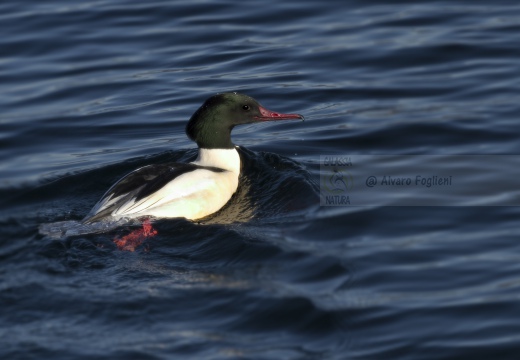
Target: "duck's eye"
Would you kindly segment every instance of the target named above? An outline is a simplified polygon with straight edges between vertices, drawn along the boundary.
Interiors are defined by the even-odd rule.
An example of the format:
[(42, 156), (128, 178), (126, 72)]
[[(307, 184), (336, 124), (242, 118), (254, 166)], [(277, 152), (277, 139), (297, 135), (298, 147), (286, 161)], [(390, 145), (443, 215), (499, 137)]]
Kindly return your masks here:
[(248, 105), (243, 105), (242, 109), (246, 111), (250, 110), (250, 106)]

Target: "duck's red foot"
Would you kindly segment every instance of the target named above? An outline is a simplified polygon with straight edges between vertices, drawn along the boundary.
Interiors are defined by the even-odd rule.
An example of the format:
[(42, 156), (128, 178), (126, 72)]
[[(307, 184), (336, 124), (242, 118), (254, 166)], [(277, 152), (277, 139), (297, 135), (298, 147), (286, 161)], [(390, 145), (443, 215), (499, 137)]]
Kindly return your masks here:
[(155, 236), (157, 234), (157, 230), (152, 227), (150, 220), (146, 219), (142, 224), (142, 229), (138, 229), (131, 232), (131, 233), (120, 238), (116, 237), (113, 241), (116, 245), (119, 250), (125, 251), (129, 251), (133, 252), (137, 247), (143, 243), (146, 238)]

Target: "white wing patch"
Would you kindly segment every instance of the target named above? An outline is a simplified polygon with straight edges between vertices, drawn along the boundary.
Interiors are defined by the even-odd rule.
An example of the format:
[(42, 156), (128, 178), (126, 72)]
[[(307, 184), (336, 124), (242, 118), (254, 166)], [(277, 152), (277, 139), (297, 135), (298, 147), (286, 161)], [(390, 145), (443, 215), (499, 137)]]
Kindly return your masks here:
[[(112, 212), (113, 217), (137, 217), (145, 215), (150, 215), (158, 217), (184, 217), (190, 219), (197, 219), (208, 215), (220, 209), (232, 196), (238, 185), (238, 174), (229, 171), (219, 172), (203, 169), (199, 169), (179, 176), (149, 196), (136, 201), (135, 196)], [(112, 199), (107, 199), (96, 212), (101, 211), (117, 201), (122, 196)]]
[(184, 217), (188, 219), (199, 219), (215, 212), (225, 205), (237, 189), (240, 170), (240, 157), (236, 149), (199, 149), (199, 155), (196, 161), (188, 164), (161, 164), (145, 166), (132, 172), (113, 185), (85, 218), (84, 222), (94, 222), (109, 218), (131, 218), (149, 215), (151, 216), (171, 218), (176, 217)]

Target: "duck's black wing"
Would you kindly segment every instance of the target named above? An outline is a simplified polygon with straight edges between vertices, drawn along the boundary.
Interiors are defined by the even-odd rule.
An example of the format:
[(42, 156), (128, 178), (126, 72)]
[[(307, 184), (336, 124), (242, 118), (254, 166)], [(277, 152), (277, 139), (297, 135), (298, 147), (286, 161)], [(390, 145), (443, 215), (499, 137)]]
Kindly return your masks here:
[(130, 173), (113, 185), (103, 196), (93, 208), (83, 221), (85, 223), (91, 223), (99, 221), (110, 216), (113, 212), (118, 210), (121, 206), (125, 205), (129, 202), (136, 202), (153, 194), (181, 175), (199, 169), (205, 169), (220, 172), (224, 170), (218, 168), (201, 166), (190, 163), (167, 163), (165, 164), (157, 164), (145, 166)]

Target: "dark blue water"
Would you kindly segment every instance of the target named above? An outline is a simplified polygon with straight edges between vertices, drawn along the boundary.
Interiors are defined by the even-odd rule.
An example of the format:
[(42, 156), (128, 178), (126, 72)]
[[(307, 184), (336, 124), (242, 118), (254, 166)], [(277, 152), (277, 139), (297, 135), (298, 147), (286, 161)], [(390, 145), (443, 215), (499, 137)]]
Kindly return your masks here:
[[(517, 359), (520, 351), (520, 209), (516, 207), (459, 207), (319, 206), (320, 155), (373, 154), (520, 154), (520, 4), (515, 1), (371, 1), (240, 1), (28, 1), (2, 1), (0, 11), (0, 357), (7, 359)], [(234, 129), (233, 140), (241, 146), (245, 169), (238, 195), (212, 222), (197, 225), (181, 219), (158, 221), (158, 235), (132, 253), (117, 250), (111, 239), (132, 229), (123, 227), (110, 232), (55, 240), (37, 233), (39, 224), (82, 219), (113, 182), (139, 166), (170, 161), (189, 161), (195, 156), (194, 145), (183, 133), (187, 119), (208, 96), (221, 91), (238, 91), (251, 95), (273, 111), (304, 113), (307, 121), (256, 125)]]

